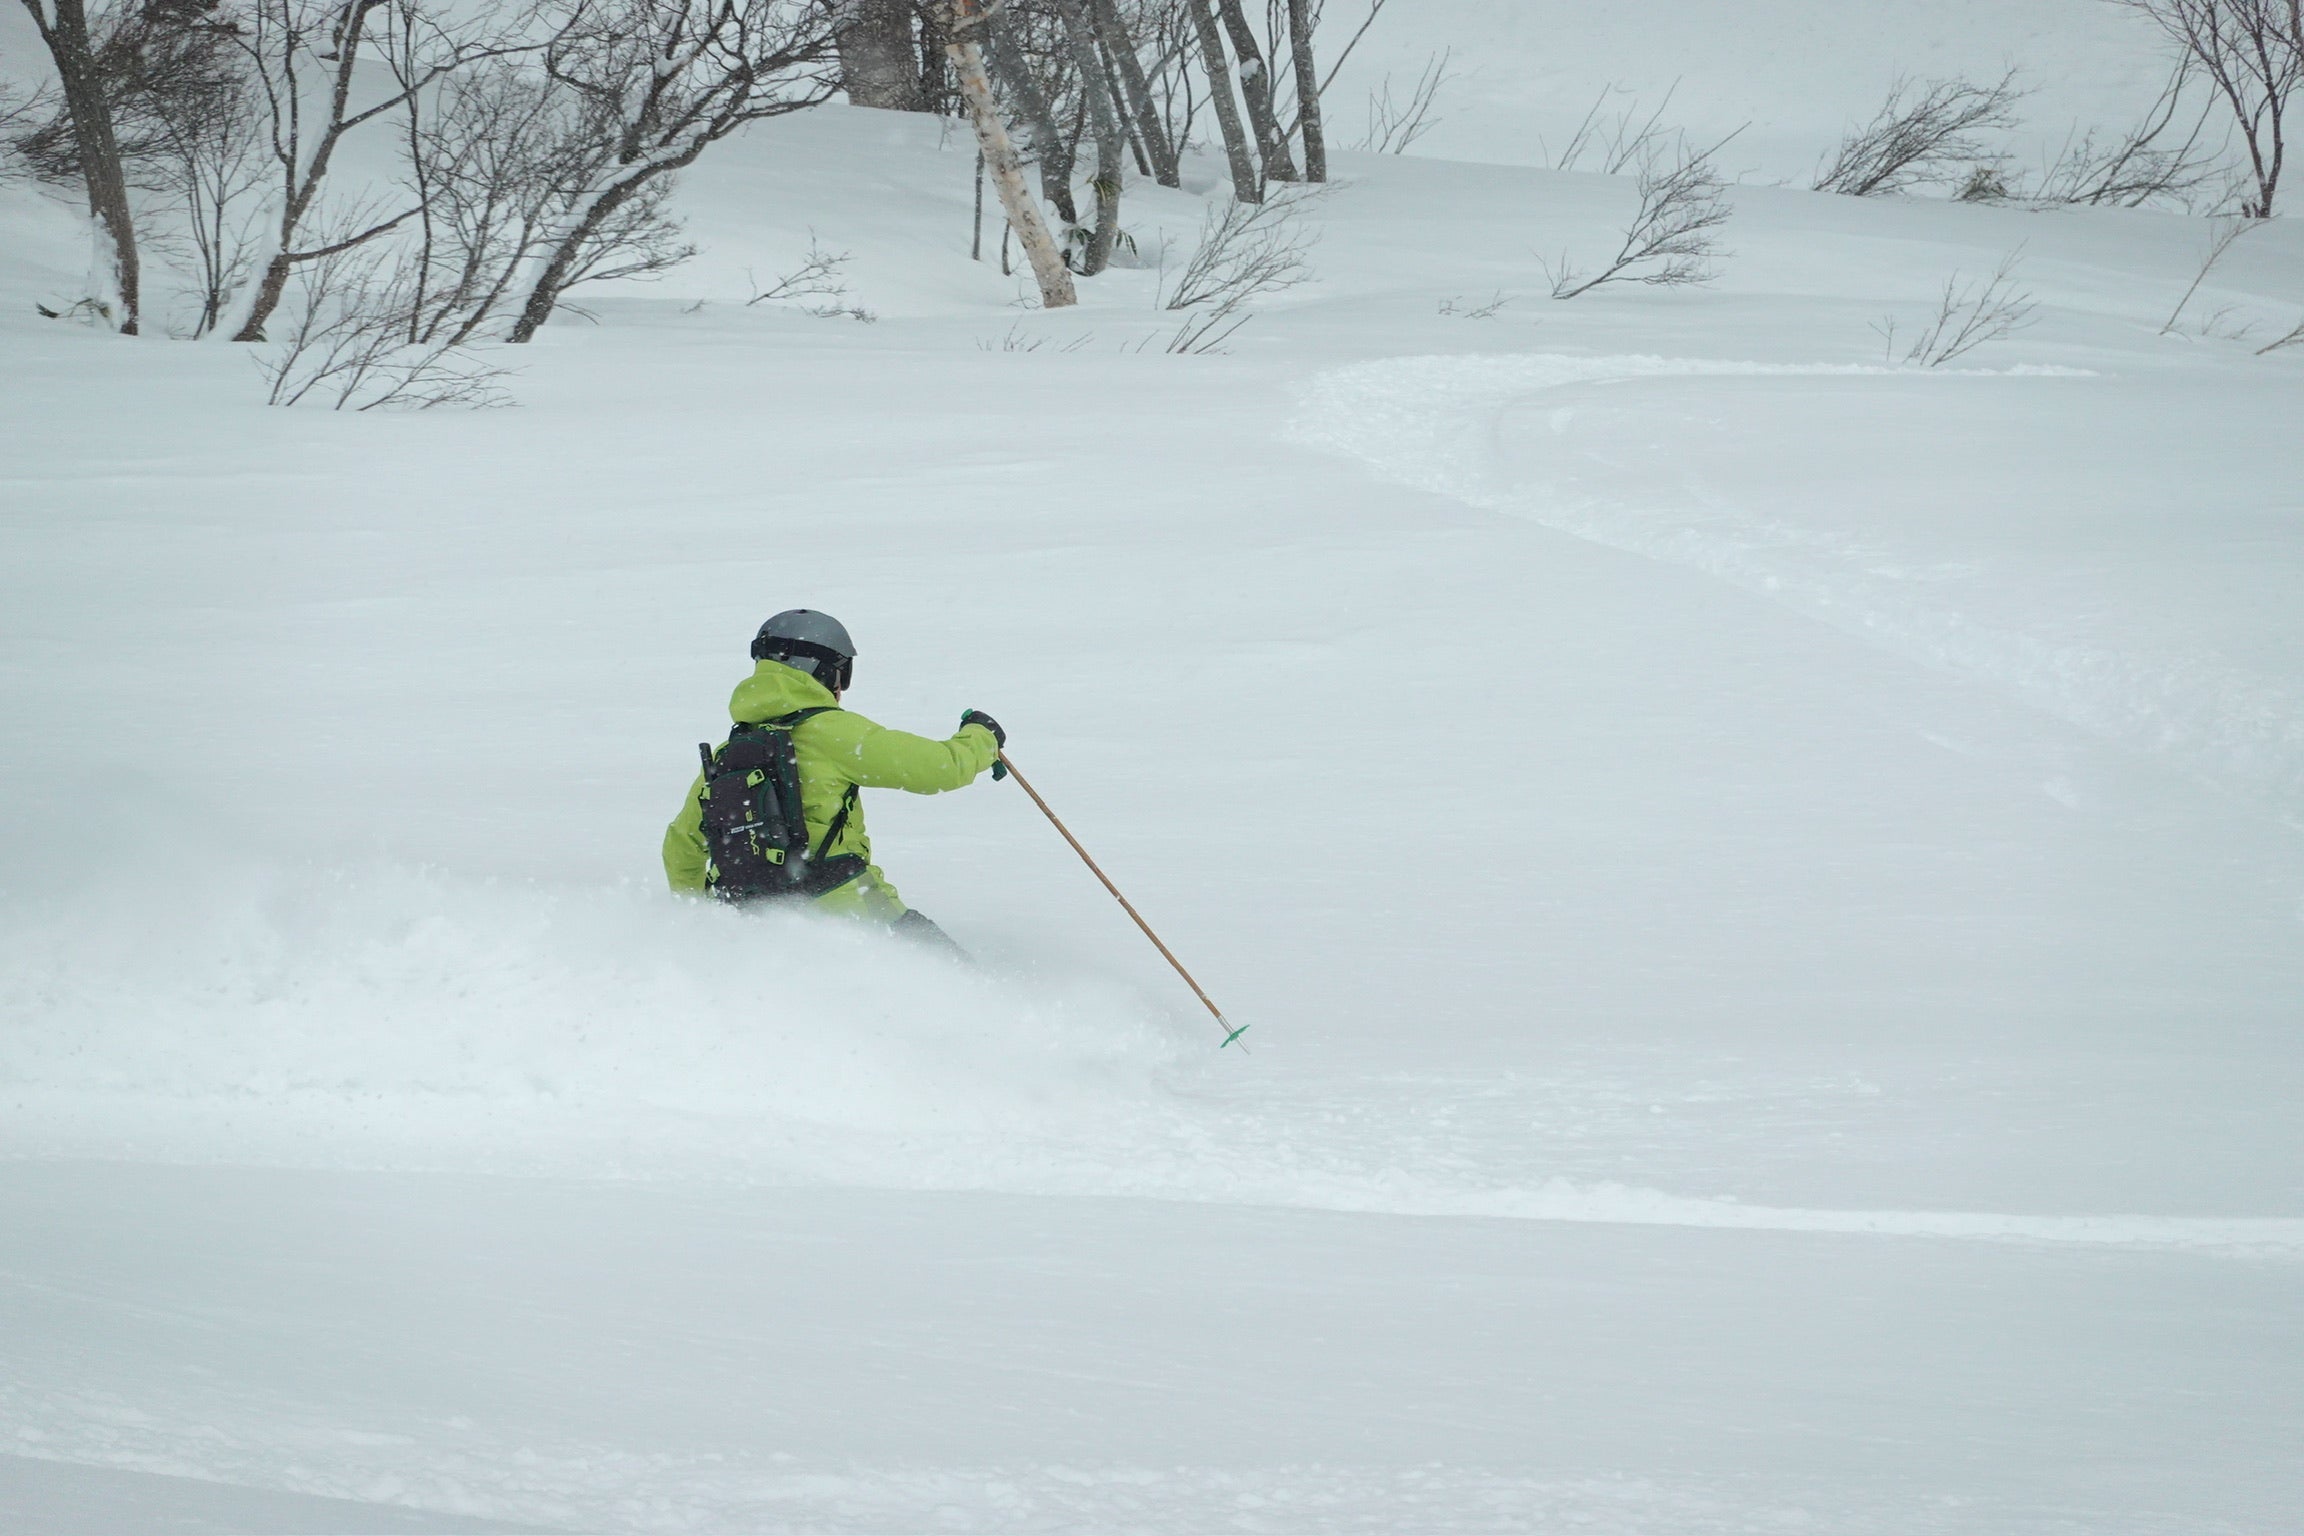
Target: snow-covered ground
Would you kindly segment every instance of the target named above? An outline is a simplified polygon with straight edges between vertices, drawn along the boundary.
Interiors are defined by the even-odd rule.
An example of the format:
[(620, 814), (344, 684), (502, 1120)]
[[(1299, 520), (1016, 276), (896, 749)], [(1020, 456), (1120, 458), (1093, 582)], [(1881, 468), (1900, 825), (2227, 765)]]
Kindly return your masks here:
[[(272, 412), (235, 349), (121, 341), (32, 316), (82, 259), (72, 221), (18, 189), (0, 218), (0, 1514), (44, 1530), (1442, 1530), (2282, 1533), (2304, 1499), (2304, 509), (2295, 488), (2304, 357), (2160, 331), (2208, 239), (2199, 221), (1740, 192), (1718, 285), (1548, 301), (1535, 256), (1604, 243), (1627, 185), (1513, 165), (1346, 156), (1308, 284), (1268, 306), (1221, 357), (1164, 356), (1155, 269), (1099, 277), (1078, 310), (1040, 315), (966, 249), (971, 147), (935, 122), (828, 108), (736, 145), (686, 184), (698, 262), (544, 331), (500, 413)], [(1225, 1006), (1254, 1052), (1234, 1052), (1011, 786), (871, 807), (891, 878), (984, 961), (966, 971), (835, 925), (696, 909), (661, 893), (654, 850), (761, 616), (799, 603), (839, 613), (862, 641), (856, 708), (939, 732), (974, 705)], [(1887, 366), (1872, 326), (2018, 250), (2039, 323), (1942, 371)], [(2241, 242), (2196, 305), (2286, 329), (2304, 304), (2304, 237), (2283, 222)], [(815, 233), (849, 268), (870, 326), (742, 303)], [(1128, 220), (1146, 257), (1197, 228), (1209, 164), (1181, 194), (1131, 187)], [(1451, 11), (1485, 61), (1508, 60), (1517, 5)], [(2073, 32), (2071, 99), (2120, 86), (2099, 31)], [(1782, 138), (1809, 155), (1881, 82), (1855, 82)], [(1844, 8), (1770, 2), (1779, 53)], [(1685, 99), (1732, 103), (1749, 58), (1729, 48)], [(2051, 74), (2041, 3), (1907, 8), (2019, 15)]]

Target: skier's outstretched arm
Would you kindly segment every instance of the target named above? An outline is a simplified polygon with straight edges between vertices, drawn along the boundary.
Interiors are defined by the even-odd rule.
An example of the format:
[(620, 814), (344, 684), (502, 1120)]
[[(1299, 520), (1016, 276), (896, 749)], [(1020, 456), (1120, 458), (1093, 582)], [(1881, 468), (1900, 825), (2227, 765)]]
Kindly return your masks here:
[(993, 765), (1000, 749), (992, 730), (982, 724), (966, 724), (950, 738), (941, 741), (886, 728), (850, 712), (818, 718), (843, 734), (826, 744), (840, 771), (860, 787), (893, 788), (915, 793), (937, 793), (965, 787)]

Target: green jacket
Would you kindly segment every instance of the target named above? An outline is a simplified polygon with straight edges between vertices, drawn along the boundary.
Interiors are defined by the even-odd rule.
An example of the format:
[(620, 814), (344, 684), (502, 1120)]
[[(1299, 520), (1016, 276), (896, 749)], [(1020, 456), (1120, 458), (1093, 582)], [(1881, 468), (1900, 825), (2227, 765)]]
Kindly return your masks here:
[[(810, 846), (817, 848), (852, 786), (936, 793), (964, 787), (993, 765), (999, 749), (989, 728), (969, 724), (944, 742), (884, 728), (854, 712), (836, 708), (800, 723), (792, 732)], [(732, 693), (729, 710), (733, 722), (756, 723), (807, 709), (836, 706), (834, 695), (808, 673), (765, 659)], [(861, 800), (827, 855), (855, 854), (867, 860), (865, 873), (816, 899), (822, 907), (893, 919), (906, 909), (877, 866), (873, 866)], [(708, 850), (701, 831), (701, 772), (663, 838), (662, 857), (668, 878), (674, 890), (701, 893), (706, 889)]]

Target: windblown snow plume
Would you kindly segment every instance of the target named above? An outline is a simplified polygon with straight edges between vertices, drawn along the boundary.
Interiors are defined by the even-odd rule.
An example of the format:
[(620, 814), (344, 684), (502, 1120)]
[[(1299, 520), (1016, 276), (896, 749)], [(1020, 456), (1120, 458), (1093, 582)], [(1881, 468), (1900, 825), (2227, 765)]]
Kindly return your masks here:
[(1180, 1058), (1181, 1034), (1113, 987), (990, 975), (853, 925), (789, 913), (740, 913), (628, 890), (544, 890), (387, 867), (258, 871), (131, 889), (105, 888), (8, 912), (0, 929), (0, 1091), (9, 1103), (7, 1151), (213, 1159), (771, 1177), (856, 1173), (900, 1155), (916, 1177), (948, 1173), (936, 1150), (992, 1139), (1012, 1148), (1145, 1112), (1152, 1078)]

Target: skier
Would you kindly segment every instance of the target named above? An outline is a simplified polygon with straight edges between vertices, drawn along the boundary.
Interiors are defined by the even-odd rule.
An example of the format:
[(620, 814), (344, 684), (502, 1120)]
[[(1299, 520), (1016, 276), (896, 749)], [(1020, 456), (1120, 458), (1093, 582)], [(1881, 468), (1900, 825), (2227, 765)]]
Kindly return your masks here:
[[(944, 742), (884, 728), (838, 704), (852, 680), (855, 646), (843, 625), (820, 611), (789, 610), (766, 621), (751, 644), (754, 672), (734, 689), (729, 708), (735, 727), (724, 747), (701, 746), (705, 764), (664, 837), (661, 856), (672, 888), (743, 903), (773, 899), (812, 899), (818, 907), (885, 923), (910, 937), (957, 949), (936, 924), (905, 906), (873, 861), (858, 792), (865, 787), (936, 793), (964, 787), (989, 768), (998, 779), (1005, 732), (991, 716), (969, 709), (955, 735)], [(781, 814), (787, 796), (802, 814), (788, 819)]]

